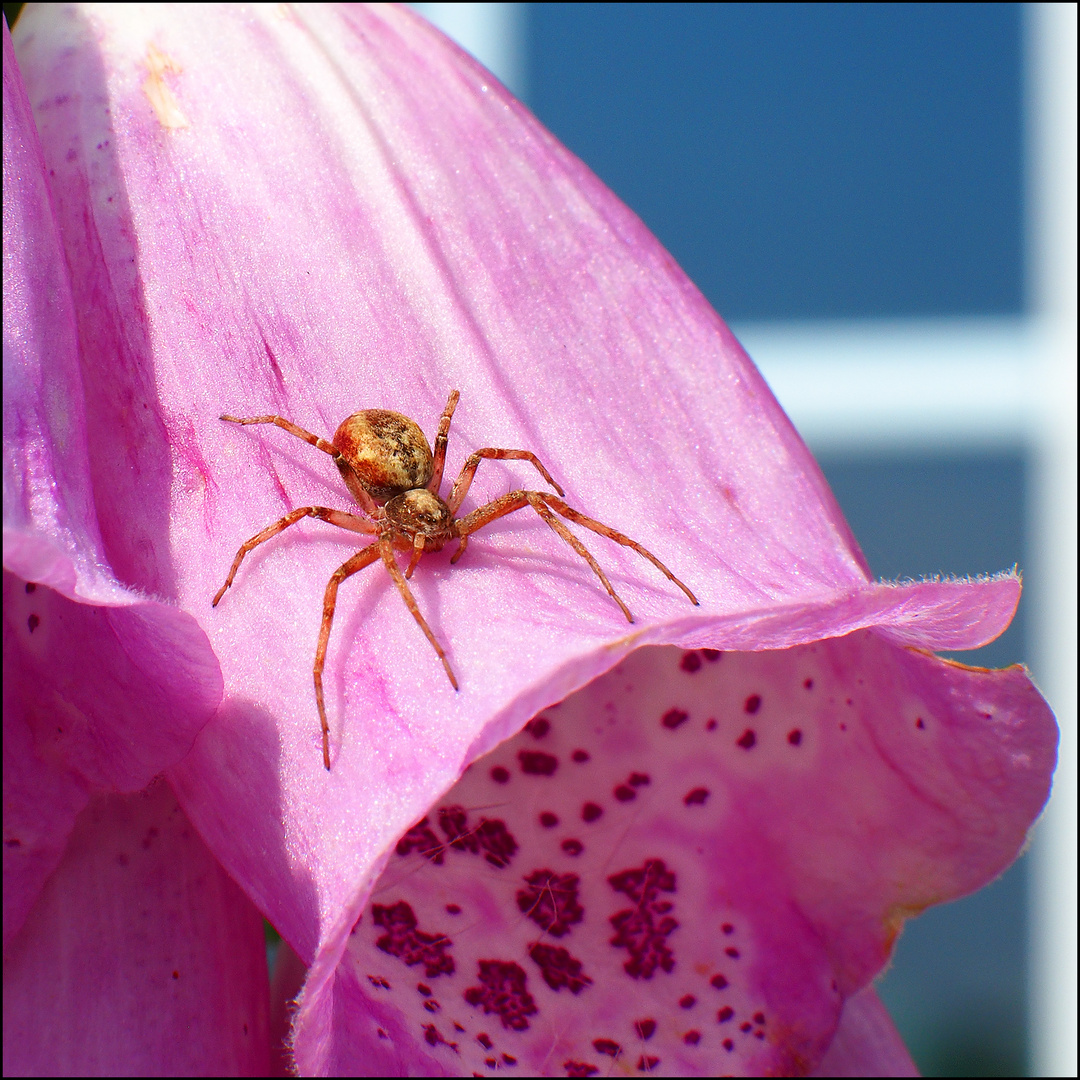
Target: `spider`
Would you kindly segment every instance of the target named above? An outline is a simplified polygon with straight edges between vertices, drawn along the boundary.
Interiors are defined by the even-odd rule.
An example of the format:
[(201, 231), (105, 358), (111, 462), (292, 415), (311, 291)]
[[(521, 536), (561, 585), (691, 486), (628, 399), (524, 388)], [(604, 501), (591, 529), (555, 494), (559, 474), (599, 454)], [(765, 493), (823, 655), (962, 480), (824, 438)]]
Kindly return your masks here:
[[(329, 735), (322, 680), (338, 587), (347, 578), (381, 558), (411, 614), (437, 654), (455, 691), (459, 685), (445, 652), (420, 611), (407, 583), (425, 551), (438, 552), (452, 539), (460, 542), (450, 562), (455, 564), (465, 552), (470, 535), (498, 518), (529, 506), (586, 561), (631, 624), (633, 617), (590, 552), (555, 514), (632, 549), (653, 564), (697, 606), (698, 599), (659, 559), (631, 538), (571, 508), (561, 497), (565, 493), (532, 451), (485, 447), (470, 454), (446, 501), (439, 495), (451, 421), (461, 393), (452, 389), (438, 426), (434, 455), (420, 426), (404, 415), (384, 409), (367, 409), (351, 415), (339, 426), (331, 443), (278, 415), (238, 418), (224, 414), (219, 419), (241, 425), (274, 424), (332, 457), (350, 493), (366, 517), (321, 506), (304, 506), (292, 511), (245, 542), (238, 550), (225, 582), (212, 601), (215, 608), (233, 581), (248, 552), (308, 516), (347, 530), (379, 538), (351, 557), (334, 572), (327, 585), (313, 671), (325, 769), (330, 770)], [(461, 517), (456, 516), (482, 459), (529, 461), (560, 497), (543, 491), (514, 490)], [(395, 560), (394, 549), (412, 552), (404, 575)]]

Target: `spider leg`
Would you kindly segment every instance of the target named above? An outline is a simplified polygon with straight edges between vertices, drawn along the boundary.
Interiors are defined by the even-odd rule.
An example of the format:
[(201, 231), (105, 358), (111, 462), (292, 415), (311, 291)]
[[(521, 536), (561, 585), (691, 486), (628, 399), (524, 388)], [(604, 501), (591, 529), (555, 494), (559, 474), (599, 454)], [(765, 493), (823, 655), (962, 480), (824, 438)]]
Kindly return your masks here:
[(437, 495), (441, 484), (449, 433), (452, 417), (460, 396), (460, 391), (452, 390), (440, 420), (435, 441), (433, 461), (433, 470), (431, 478), (426, 486), (431, 491)]
[(569, 506), (561, 499), (547, 492), (529, 491), (515, 491), (497, 499), (455, 522), (454, 535), (460, 538), (461, 544), (450, 562), (456, 562), (462, 553), (469, 535), (498, 518), (522, 508), (530, 504), (552, 529), (572, 546), (588, 563), (631, 622), (631, 615), (592, 556), (572, 533), (551, 514), (551, 509), (562, 516), (622, 545), (631, 548), (658, 568), (663, 574), (683, 591), (693, 604), (698, 605), (697, 598), (658, 558), (637, 542), (600, 522), (590, 518)]
[(296, 425), (290, 421), (278, 415), (270, 415), (255, 417), (240, 418), (229, 415), (221, 415), (218, 419), (242, 425), (262, 424), (269, 423), (277, 426), (333, 457), (339, 452), (331, 443)]
[(211, 606), (216, 606), (226, 591), (231, 585), (246, 554), (264, 542), (270, 539), (305, 517), (314, 517), (344, 529), (359, 533), (372, 534), (377, 531), (375, 526), (356, 516), (340, 511), (318, 506), (307, 506), (294, 510), (247, 541), (239, 548), (225, 583), (214, 597)]
[(328, 642), (335, 611), (337, 590), (342, 581), (374, 562), (381, 553), (381, 542), (376, 542), (354, 555), (335, 571), (328, 582), (324, 595), (323, 613), (313, 671), (316, 699), (321, 726), (324, 763), (325, 769), (330, 770), (329, 741), (329, 730), (325, 709), (322, 678)]
[(588, 517), (569, 506), (561, 499), (546, 493), (534, 493), (558, 514), (622, 545), (629, 547), (650, 562), (670, 580), (681, 589), (694, 605), (698, 606), (699, 602), (690, 589), (677, 578), (658, 558), (637, 542), (602, 523)]
[(404, 577), (393, 556), (393, 548), (389, 540), (384, 537), (377, 544), (385, 565), (409, 610), (439, 657), (451, 683), (455, 690), (459, 689), (458, 683), (443, 649), (421, 613)]
[(418, 533), (415, 537), (413, 543), (413, 547), (410, 561), (404, 576), (406, 580), (410, 579), (414, 570), (423, 554), (426, 546), (426, 539), (423, 535)]
[(467, 536), (498, 518), (528, 506), (532, 506), (549, 527), (575, 550), (589, 565), (613, 600), (618, 604), (630, 623), (634, 621), (631, 612), (618, 595), (600, 566), (582, 543), (551, 511), (545, 503), (545, 493), (520, 490), (508, 494), (478, 509), (455, 523), (455, 533), (462, 538), (462, 545), (455, 554), (453, 562), (460, 555)]
[(219, 419), (242, 425), (262, 424), (267, 423), (275, 425), (331, 456), (341, 473), (350, 492), (368, 515), (374, 517), (378, 517), (378, 506), (360, 483), (354, 472), (334, 445), (278, 415), (241, 418), (223, 414)]
[(563, 489), (551, 476), (545, 467), (531, 451), (510, 449), (490, 448), (483, 448), (471, 454), (454, 484), (447, 502), (452, 514), (456, 514), (471, 485), (481, 459), (512, 460), (526, 460), (532, 463), (544, 478), (560, 495), (564, 494)]

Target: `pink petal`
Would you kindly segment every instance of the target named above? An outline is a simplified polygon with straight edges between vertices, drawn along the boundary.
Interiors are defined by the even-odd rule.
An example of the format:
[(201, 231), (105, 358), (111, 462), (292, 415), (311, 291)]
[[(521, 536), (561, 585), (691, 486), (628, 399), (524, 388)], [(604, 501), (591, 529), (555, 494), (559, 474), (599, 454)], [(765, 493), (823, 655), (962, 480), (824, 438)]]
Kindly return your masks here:
[(65, 854), (22, 930), (5, 952), (4, 994), (4, 1075), (266, 1075), (268, 1064), (268, 984), (262, 928), (257, 910), (225, 873), (191, 827), (167, 784), (160, 782), (137, 795), (97, 795), (81, 815)]
[[(333, 988), (348, 934), (394, 841), (477, 756), (645, 643), (775, 649), (868, 627), (921, 648), (972, 648), (1001, 633), (1020, 595), (1017, 578), (876, 587), (818, 469), (738, 343), (637, 219), (475, 64), (404, 8), (219, 9), (211, 25), (159, 8), (42, 8), (24, 13), (17, 34), (72, 280), (87, 404), (89, 464), (104, 551), (125, 586), (167, 596), (196, 618), (218, 653), (226, 686), (222, 706), (172, 779), (185, 809), (217, 856), (306, 961), (313, 958), (303, 1015), (310, 1060), (325, 1060), (330, 1032), (361, 1022)], [(447, 552), (424, 557), (412, 587), (463, 684), (454, 695), (430, 648), (379, 567), (343, 587), (326, 670), (334, 771), (322, 770), (310, 672), (326, 580), (359, 544), (316, 523), (299, 525), (249, 557), (220, 607), (209, 607), (239, 543), (296, 505), (350, 506), (329, 461), (278, 429), (226, 426), (218, 415), (278, 412), (326, 438), (356, 408), (390, 407), (415, 418), (430, 435), (451, 386), (464, 392), (451, 435), (448, 476), (480, 445), (534, 449), (582, 511), (633, 535), (668, 563), (703, 600), (696, 609), (649, 565), (596, 536), (588, 543), (639, 620), (630, 629), (581, 561), (537, 520), (519, 514), (482, 532), (451, 574)], [(524, 464), (485, 463), (464, 510), (533, 478)]]
[(49, 873), (57, 864), (77, 814), (94, 788), (138, 789), (184, 755), (222, 696), (220, 672), (206, 637), (190, 616), (121, 585), (113, 576), (99, 531), (86, 447), (86, 427), (75, 320), (67, 274), (53, 216), (40, 147), (6, 28), (4, 32), (4, 662), (5, 788), (4, 943), (18, 931)]
[(990, 881), (1014, 859), (1048, 793), (1057, 732), (1050, 712), (1019, 668), (994, 674), (947, 663), (862, 633), (778, 652), (706, 654), (668, 649), (641, 649), (475, 765), (400, 842), (349, 939), (333, 995), (366, 1018), (328, 1036), (302, 1021), (296, 1044), (301, 1071), (355, 1072), (365, 1060), (390, 1073), (466, 1075), (491, 1071), (508, 1053), (528, 1075), (607, 1073), (611, 1064), (669, 1075), (799, 1075), (822, 1064), (861, 1061), (871, 1076), (910, 1062), (888, 1018), (864, 988), (883, 967), (904, 919), (930, 904), (956, 898)]
[(836, 1033), (824, 1058), (811, 1075), (826, 1077), (919, 1076), (918, 1071), (889, 1016), (873, 989), (868, 987), (846, 1000)]

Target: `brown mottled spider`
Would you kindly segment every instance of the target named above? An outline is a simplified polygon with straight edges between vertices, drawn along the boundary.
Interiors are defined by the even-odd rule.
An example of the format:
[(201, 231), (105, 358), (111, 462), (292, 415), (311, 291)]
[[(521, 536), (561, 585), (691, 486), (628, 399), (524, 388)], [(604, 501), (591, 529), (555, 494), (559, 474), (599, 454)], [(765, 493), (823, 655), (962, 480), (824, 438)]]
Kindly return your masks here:
[[(319, 506), (298, 507), (244, 543), (239, 549), (226, 580), (212, 601), (215, 607), (233, 581), (246, 553), (306, 517), (314, 517), (349, 531), (378, 536), (378, 540), (351, 557), (332, 574), (325, 591), (322, 620), (313, 671), (325, 767), (330, 770), (329, 733), (324, 702), (322, 675), (340, 582), (381, 558), (410, 612), (439, 657), (455, 691), (459, 685), (444, 651), (423, 616), (406, 582), (425, 551), (439, 551), (452, 539), (460, 543), (450, 562), (455, 564), (465, 551), (469, 536), (494, 520), (527, 506), (533, 507), (543, 520), (586, 561), (631, 624), (634, 618), (596, 561), (577, 537), (554, 514), (560, 515), (637, 552), (680, 588), (696, 606), (697, 598), (662, 562), (634, 540), (582, 514), (548, 492), (515, 490), (460, 518), (455, 517), (482, 459), (528, 460), (561, 497), (564, 493), (532, 451), (484, 447), (469, 456), (446, 501), (439, 496), (451, 421), (460, 393), (452, 390), (438, 425), (434, 454), (418, 424), (403, 415), (384, 409), (362, 410), (344, 420), (330, 443), (277, 415), (241, 418), (223, 414), (220, 419), (241, 425), (272, 423), (333, 457), (349, 491), (369, 520), (346, 512)], [(394, 549), (412, 552), (404, 575), (395, 559)]]

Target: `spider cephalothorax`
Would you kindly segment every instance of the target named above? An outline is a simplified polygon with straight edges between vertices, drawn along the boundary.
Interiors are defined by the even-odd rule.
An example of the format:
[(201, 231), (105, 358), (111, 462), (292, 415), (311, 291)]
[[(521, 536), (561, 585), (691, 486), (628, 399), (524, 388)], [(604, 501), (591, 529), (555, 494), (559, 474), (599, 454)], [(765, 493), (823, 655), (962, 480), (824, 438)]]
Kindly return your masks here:
[[(421, 613), (407, 583), (424, 552), (441, 550), (452, 539), (460, 543), (450, 562), (455, 564), (464, 552), (470, 535), (496, 519), (530, 505), (588, 564), (631, 623), (631, 613), (585, 546), (555, 515), (570, 520), (636, 551), (679, 587), (696, 606), (698, 602), (691, 591), (654, 556), (637, 542), (568, 506), (561, 497), (564, 493), (532, 451), (483, 447), (469, 456), (446, 501), (439, 495), (451, 421), (460, 393), (453, 389), (439, 423), (433, 453), (419, 425), (401, 414), (383, 409), (362, 410), (344, 420), (330, 443), (277, 415), (242, 418), (224, 415), (221, 419), (242, 425), (272, 423), (330, 455), (365, 517), (321, 506), (298, 507), (240, 546), (226, 580), (212, 601), (215, 607), (231, 584), (247, 552), (306, 517), (315, 517), (341, 528), (379, 538), (338, 567), (328, 583), (313, 673), (322, 733), (324, 766), (330, 769), (329, 732), (323, 695), (322, 676), (339, 584), (380, 557), (414, 618), (436, 652), (455, 690), (459, 685), (445, 653)], [(559, 494), (516, 489), (459, 519), (456, 515), (482, 459), (527, 460)], [(403, 574), (394, 557), (394, 549), (411, 551), (409, 565)]]

